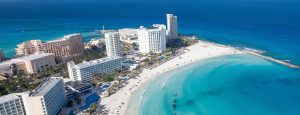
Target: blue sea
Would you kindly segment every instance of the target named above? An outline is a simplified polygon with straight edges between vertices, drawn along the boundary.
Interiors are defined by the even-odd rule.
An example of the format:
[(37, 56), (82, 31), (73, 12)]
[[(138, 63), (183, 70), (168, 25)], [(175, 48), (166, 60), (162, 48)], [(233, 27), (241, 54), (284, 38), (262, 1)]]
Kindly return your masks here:
[[(115, 29), (127, 27), (136, 28), (142, 25), (147, 26), (156, 23), (166, 23), (165, 14), (172, 13), (178, 16), (179, 32), (183, 34), (194, 34), (204, 40), (242, 48), (250, 48), (265, 51), (265, 55), (300, 65), (300, 2), (296, 0), (171, 0), (95, 0), (47, 0), (43, 1), (31, 0), (0, 0), (0, 48), (4, 50), (5, 57), (13, 57), (15, 53), (14, 49), (18, 43), (28, 40), (34, 39), (49, 40), (60, 38), (64, 35), (74, 33), (82, 33), (85, 42), (102, 37), (104, 37), (94, 30), (100, 30), (104, 24), (106, 29)], [(162, 114), (171, 114), (174, 112), (172, 103), (176, 98), (176, 114), (203, 114), (212, 115), (225, 113), (230, 115), (239, 114), (260, 114), (264, 115), (268, 114), (272, 115), (277, 114), (300, 114), (296, 107), (299, 107), (299, 74), (299, 70), (288, 68), (256, 57), (245, 55), (238, 55), (234, 56), (227, 56), (214, 59), (205, 63), (199, 63), (183, 68), (182, 73), (170, 74), (182, 81), (170, 80), (162, 92), (159, 87), (154, 87), (145, 92), (148, 98), (142, 100), (143, 104), (139, 109), (139, 114), (151, 114), (156, 111)], [(159, 90), (159, 96), (157, 93), (147, 94), (153, 90)], [(161, 101), (148, 103), (149, 100), (156, 99)], [(147, 104), (152, 104), (155, 106), (147, 106)], [(167, 90), (174, 88), (174, 90)]]

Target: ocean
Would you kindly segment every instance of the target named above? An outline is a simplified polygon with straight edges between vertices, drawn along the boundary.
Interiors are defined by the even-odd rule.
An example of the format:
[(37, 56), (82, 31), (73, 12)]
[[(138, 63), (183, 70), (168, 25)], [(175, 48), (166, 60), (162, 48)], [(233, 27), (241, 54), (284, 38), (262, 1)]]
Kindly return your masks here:
[(236, 55), (230, 55), (218, 57), (210, 59), (182, 67), (178, 69), (167, 72), (156, 77), (146, 84), (145, 87), (139, 89), (134, 95), (133, 100), (131, 100), (128, 111), (130, 115), (138, 114), (139, 115), (299, 115), (300, 113), (299, 109), (300, 103), (299, 97), (300, 95), (300, 71), (294, 70), (282, 65), (277, 64), (251, 55), (243, 54)]
[[(157, 23), (166, 23), (165, 14), (172, 13), (178, 16), (179, 30), (180, 34), (193, 34), (205, 40), (241, 48), (250, 48), (264, 51), (266, 55), (300, 65), (300, 2), (296, 0), (184, 0), (150, 0), (139, 1), (135, 0), (104, 0), (100, 1), (92, 0), (76, 0), (72, 1), (66, 0), (60, 1), (56, 0), (43, 2), (32, 0), (27, 0), (23, 1), (17, 0), (12, 1), (0, 0), (0, 48), (4, 50), (5, 57), (13, 57), (15, 53), (14, 49), (18, 43), (28, 40), (34, 39), (49, 40), (60, 38), (64, 35), (74, 33), (82, 33), (85, 42), (103, 37), (94, 30), (100, 30), (104, 24), (106, 29), (133, 28), (137, 28), (142, 25), (147, 26)], [(199, 114), (216, 115), (220, 114), (237, 115), (251, 115), (255, 114), (270, 115), (282, 114), (289, 115), (300, 114), (299, 108), (299, 70), (291, 69), (263, 59), (247, 55), (230, 55), (209, 60), (205, 62), (196, 63), (169, 73), (156, 80), (151, 81), (149, 88), (142, 93), (147, 96), (141, 100), (141, 105), (137, 112), (144, 115), (161, 114), (185, 114), (194, 115)], [(163, 82), (167, 84), (162, 87), (159, 84)], [(168, 81), (163, 80), (170, 77)]]

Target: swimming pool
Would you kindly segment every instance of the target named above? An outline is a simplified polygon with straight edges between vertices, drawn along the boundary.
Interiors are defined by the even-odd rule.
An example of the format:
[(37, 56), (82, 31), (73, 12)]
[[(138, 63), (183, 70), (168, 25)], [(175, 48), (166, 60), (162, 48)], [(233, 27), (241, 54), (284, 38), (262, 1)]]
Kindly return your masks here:
[(85, 105), (80, 108), (81, 110), (85, 110), (89, 108), (90, 106), (91, 105), (97, 102), (100, 98), (100, 96), (99, 96), (95, 93), (93, 94), (92, 94), (86, 98), (86, 105)]

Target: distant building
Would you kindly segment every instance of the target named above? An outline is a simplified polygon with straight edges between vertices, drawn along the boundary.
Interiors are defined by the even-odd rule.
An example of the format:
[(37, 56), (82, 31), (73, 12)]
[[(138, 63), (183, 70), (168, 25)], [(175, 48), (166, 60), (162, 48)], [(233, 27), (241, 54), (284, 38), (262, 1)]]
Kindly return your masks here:
[(106, 48), (107, 56), (120, 56), (121, 52), (121, 49), (120, 36), (118, 32), (106, 32), (105, 34), (105, 38)]
[(146, 28), (142, 26), (137, 30), (139, 45), (139, 51), (144, 54), (149, 53), (160, 53), (166, 50), (166, 29), (165, 25), (160, 24), (156, 24), (152, 26), (154, 27)]
[(28, 41), (21, 43), (17, 45), (17, 48), (15, 48), (16, 52), (16, 55), (19, 56), (24, 56), (33, 54), (43, 52), (43, 47), (42, 49), (43, 44), (42, 44), (41, 40), (31, 40), (29, 41)]
[(121, 65), (121, 57), (117, 56), (112, 56), (114, 57), (108, 57), (90, 61), (89, 62), (85, 62), (85, 61), (76, 65), (75, 64), (73, 61), (67, 63), (69, 76), (71, 80), (75, 81), (90, 82), (92, 81), (94, 75), (101, 74), (110, 74), (117, 70), (119, 70), (122, 68)]
[(4, 60), (4, 55), (2, 49), (0, 49), (0, 62)]
[(120, 39), (122, 42), (131, 43), (138, 43), (137, 29), (129, 28), (122, 28), (124, 29), (120, 29), (118, 30), (120, 35)]
[(64, 62), (69, 60), (75, 56), (81, 54), (84, 50), (84, 45), (82, 36), (79, 34), (70, 34), (72, 35), (68, 35), (64, 36), (64, 38), (59, 40), (49, 41), (43, 44), (43, 48), (44, 52), (50, 53), (54, 53), (55, 56), (58, 62)]
[(56, 59), (58, 62), (62, 62), (70, 60), (73, 56), (80, 54), (84, 51), (84, 46), (82, 36), (79, 34), (71, 34), (63, 37), (62, 39), (45, 42), (41, 42), (40, 40), (32, 40), (18, 44), (16, 49), (15, 47), (15, 49), (18, 56), (24, 56), (32, 54), (44, 52), (47, 53), (52, 53), (54, 54)]
[(87, 45), (92, 46), (97, 46), (97, 47), (103, 44), (104, 42), (105, 44), (105, 39), (99, 38), (101, 39), (91, 39), (87, 44)]
[(38, 54), (34, 54), (21, 57), (5, 61), (1, 62), (0, 63), (0, 75), (5, 76), (10, 76), (15, 75), (19, 73), (25, 73), (29, 74), (38, 73), (44, 70), (52, 67), (56, 65), (55, 61), (54, 54), (50, 53), (42, 53)]
[(41, 83), (34, 91), (30, 92), (28, 96), (24, 96), (24, 104), (27, 109), (26, 112), (27, 115), (56, 115), (59, 111), (65, 104), (67, 100), (65, 93), (64, 87), (64, 83), (62, 78), (54, 77), (50, 77)]
[(8, 95), (1, 96), (0, 99), (0, 115), (25, 115), (24, 110), (21, 99), (16, 95), (12, 94), (8, 94)]
[(176, 16), (172, 14), (168, 14), (166, 15), (167, 19), (167, 35), (168, 39), (173, 39), (178, 38), (178, 27), (177, 16)]

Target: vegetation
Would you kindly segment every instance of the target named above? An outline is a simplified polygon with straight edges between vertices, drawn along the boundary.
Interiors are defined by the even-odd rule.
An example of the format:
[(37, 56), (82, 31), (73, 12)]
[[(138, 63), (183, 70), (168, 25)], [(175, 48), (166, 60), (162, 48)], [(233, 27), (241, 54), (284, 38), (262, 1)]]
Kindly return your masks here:
[[(11, 93), (16, 93), (25, 91), (29, 91), (35, 89), (40, 83), (42, 81), (46, 78), (47, 78), (53, 75), (58, 76), (65, 77), (63, 78), (68, 78), (68, 74), (67, 67), (65, 63), (61, 63), (63, 64), (57, 64), (57, 65), (53, 67), (35, 74), (24, 74), (20, 73), (16, 75), (14, 76), (16, 77), (8, 77), (8, 78), (4, 80), (0, 80), (0, 96), (5, 95)], [(93, 47), (90, 49), (85, 51), (84, 54), (81, 55), (76, 57), (74, 60), (75, 63), (79, 63), (85, 60), (87, 61), (104, 57), (107, 54), (103, 53), (103, 51), (102, 49), (100, 50), (97, 48)], [(107, 78), (107, 80), (112, 80), (109, 78)]]
[(95, 114), (95, 113), (97, 109), (97, 104), (92, 104), (86, 112), (91, 115), (94, 114)]
[(124, 76), (128, 74), (129, 72), (130, 74), (130, 71), (124, 70), (120, 70), (118, 71), (117, 71), (111, 74), (100, 74), (94, 75), (93, 82), (95, 84), (97, 84), (103, 82), (110, 82), (114, 80), (115, 79), (120, 76)]
[(46, 78), (52, 76), (50, 75), (54, 75), (66, 77), (68, 76), (66, 65), (60, 64), (59, 64), (54, 67), (48, 69), (39, 73), (35, 74), (25, 75), (27, 74), (17, 74), (16, 76), (12, 77), (8, 77), (7, 79), (3, 80), (0, 81), (0, 96), (5, 95), (11, 93), (16, 93), (25, 91), (29, 91), (35, 89), (40, 83), (42, 81)]
[(137, 50), (137, 46), (138, 47), (136, 43), (130, 44), (131, 43), (121, 42), (121, 50), (122, 54), (120, 55), (124, 55), (123, 56), (128, 54), (129, 53), (134, 50)]
[(189, 46), (194, 44), (198, 42), (198, 39), (194, 36), (179, 36), (180, 39), (173, 39), (168, 41), (167, 46), (169, 48), (174, 49), (174, 48), (176, 49)]
[(97, 59), (105, 57), (106, 55), (105, 51), (100, 51), (96, 49), (97, 50), (93, 49), (88, 49), (90, 50), (85, 51), (82, 55), (78, 56), (74, 59), (74, 61), (76, 64), (80, 63), (84, 61), (88, 61)]

